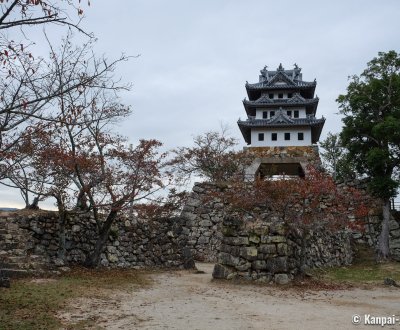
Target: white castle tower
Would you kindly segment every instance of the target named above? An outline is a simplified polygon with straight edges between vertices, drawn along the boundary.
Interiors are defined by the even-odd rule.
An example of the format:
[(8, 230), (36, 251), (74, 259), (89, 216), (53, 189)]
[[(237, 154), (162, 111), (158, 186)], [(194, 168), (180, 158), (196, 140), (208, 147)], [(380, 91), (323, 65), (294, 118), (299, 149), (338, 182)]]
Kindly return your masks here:
[(238, 125), (250, 151), (262, 152), (265, 157), (261, 158), (257, 169), (253, 168), (251, 174), (258, 173), (264, 175), (268, 172), (274, 174), (303, 175), (305, 170), (305, 164), (310, 162), (308, 158), (320, 158), (316, 146), (325, 122), (325, 118), (315, 118), (319, 99), (315, 95), (316, 81), (310, 82), (303, 81), (301, 70), (295, 63), (293, 70), (285, 70), (280, 63), (276, 71), (268, 71), (266, 66), (261, 72), (258, 83), (250, 84), (246, 82), (246, 88), (248, 100), (244, 99), (243, 103), (248, 119), (238, 121)]

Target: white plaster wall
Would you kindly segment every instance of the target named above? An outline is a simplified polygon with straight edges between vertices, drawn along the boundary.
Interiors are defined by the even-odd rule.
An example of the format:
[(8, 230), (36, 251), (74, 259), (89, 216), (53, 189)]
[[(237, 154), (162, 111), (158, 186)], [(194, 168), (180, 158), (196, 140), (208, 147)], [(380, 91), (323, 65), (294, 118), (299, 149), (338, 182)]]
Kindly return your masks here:
[[(279, 99), (279, 94), (283, 94), (283, 98), (288, 98), (288, 95), (290, 92), (274, 91), (270, 91), (272, 92), (263, 93), (261, 94), (267, 96), (268, 98), (270, 94), (274, 94), (274, 99)], [(293, 95), (294, 93), (295, 92), (291, 92), (292, 94)], [(285, 85), (285, 83), (282, 84)]]
[[(292, 112), (292, 117), (295, 110), (298, 110), (299, 112), (299, 118), (306, 118), (306, 111), (305, 107), (300, 107), (298, 108), (282, 108), (285, 112), (285, 114), (287, 110), (291, 110)], [(270, 113), (271, 111), (275, 111), (275, 115), (279, 109), (280, 108), (273, 110), (268, 110), (260, 108), (257, 108), (256, 111), (256, 119), (263, 119), (263, 113), (264, 111), (268, 111), (269, 112), (268, 116), (268, 120), (270, 117)]]
[[(294, 128), (289, 129), (253, 129), (251, 133), (251, 145), (249, 145), (253, 147), (270, 146), (307, 146), (312, 145), (311, 140), (311, 128), (300, 128), (298, 129)], [(289, 132), (291, 133), (291, 140), (288, 141), (284, 140), (284, 133)], [(304, 136), (304, 140), (300, 141), (299, 142), (297, 134), (299, 132), (303, 132)], [(258, 133), (264, 133), (264, 141), (258, 141)], [(277, 141), (271, 141), (271, 133), (277, 133)]]

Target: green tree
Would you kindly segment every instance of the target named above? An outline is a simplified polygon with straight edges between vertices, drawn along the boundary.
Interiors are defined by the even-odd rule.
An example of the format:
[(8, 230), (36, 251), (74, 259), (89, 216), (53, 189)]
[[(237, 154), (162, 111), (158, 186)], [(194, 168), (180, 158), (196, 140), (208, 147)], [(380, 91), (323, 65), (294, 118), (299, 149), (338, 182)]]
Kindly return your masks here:
[(325, 140), (321, 141), (320, 145), (322, 149), (320, 153), (324, 164), (329, 173), (332, 175), (335, 180), (345, 180), (345, 181), (354, 179), (357, 177), (355, 168), (347, 150), (343, 147), (341, 139), (339, 133), (333, 133), (329, 132)]
[(343, 149), (341, 145), (339, 134), (334, 134), (329, 132), (325, 140), (320, 142), (320, 146), (324, 149), (320, 152), (324, 162), (324, 164), (332, 175), (335, 180), (337, 176), (337, 168), (338, 162), (343, 153)]
[(343, 120), (344, 126), (341, 136), (343, 146), (347, 148), (357, 171), (361, 175), (366, 175), (370, 178), (369, 189), (373, 195), (382, 199), (383, 203), (383, 215), (382, 226), (378, 246), (378, 258), (386, 260), (389, 256), (389, 233), (390, 199), (396, 196), (399, 185), (400, 141), (400, 55), (393, 50), (386, 53), (380, 52), (377, 57), (370, 61), (362, 74), (352, 76), (346, 94), (341, 95), (337, 98), (341, 112), (344, 116)]

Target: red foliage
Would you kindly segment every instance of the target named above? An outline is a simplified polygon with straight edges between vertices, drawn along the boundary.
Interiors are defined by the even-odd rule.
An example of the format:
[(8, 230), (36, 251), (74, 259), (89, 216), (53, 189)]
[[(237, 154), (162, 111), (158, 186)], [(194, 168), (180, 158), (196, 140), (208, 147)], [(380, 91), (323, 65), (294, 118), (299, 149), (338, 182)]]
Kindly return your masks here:
[(175, 157), (169, 163), (184, 180), (188, 180), (193, 175), (200, 177), (212, 182), (224, 182), (238, 177), (243, 178), (243, 168), (250, 163), (254, 159), (246, 151), (236, 151), (237, 141), (226, 134), (226, 130), (222, 129), (222, 132), (211, 131), (195, 137), (193, 142), (194, 146), (190, 147), (184, 147), (178, 148), (173, 151)]
[(347, 228), (362, 230), (362, 224), (361, 218), (367, 216), (368, 210), (363, 200), (361, 193), (355, 189), (345, 191), (338, 189), (331, 176), (310, 166), (307, 170), (306, 178), (296, 178), (277, 180), (257, 180), (253, 183), (234, 182), (232, 188), (224, 192), (224, 196), (232, 207), (232, 212), (243, 212), (256, 218), (266, 211), (273, 215), (277, 216), (287, 224), (289, 228), (305, 233), (320, 228), (335, 231)]

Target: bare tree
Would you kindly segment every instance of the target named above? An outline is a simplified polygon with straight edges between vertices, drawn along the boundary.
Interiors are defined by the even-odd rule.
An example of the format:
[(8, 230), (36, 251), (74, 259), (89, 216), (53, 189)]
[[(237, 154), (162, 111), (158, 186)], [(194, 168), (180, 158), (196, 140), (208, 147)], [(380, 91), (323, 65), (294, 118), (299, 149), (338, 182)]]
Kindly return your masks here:
[[(68, 14), (68, 8), (72, 7), (79, 16), (83, 16), (83, 9), (79, 6), (81, 1), (61, 0), (57, 1), (29, 0), (0, 0), (1, 11), (0, 22), (0, 30), (8, 30), (14, 28), (28, 27), (28, 26), (49, 24), (49, 23), (65, 25), (76, 28), (80, 31), (86, 33), (78, 26), (79, 20), (76, 24), (72, 21)], [(90, 5), (89, 0), (87, 5)]]
[[(44, 82), (48, 88), (57, 91), (49, 98), (44, 97), (43, 101), (26, 104), (26, 110), (34, 109), (27, 114), (7, 102), (8, 108), (0, 118), (4, 118), (3, 127), (10, 129), (5, 131), (0, 157), (2, 173), (4, 179), (1, 183), (19, 188), (27, 199), (30, 192), (41, 198), (55, 197), (59, 212), (60, 244), (59, 256), (63, 259), (65, 252), (65, 223), (68, 211), (75, 204), (81, 204), (86, 195), (77, 175), (86, 165), (85, 161), (91, 161), (90, 151), (95, 145), (94, 133), (101, 131), (105, 136), (107, 125), (130, 114), (130, 108), (119, 103), (117, 96), (118, 91), (128, 89), (129, 85), (122, 84), (114, 78), (113, 71), (118, 63), (128, 58), (124, 56), (110, 63), (104, 58), (97, 59), (92, 50), (93, 40), (77, 48), (69, 41), (70, 33), (58, 51), (51, 47), (50, 59), (44, 62), (49, 71), (38, 80)], [(35, 94), (41, 90), (33, 90)]]
[[(113, 72), (117, 64), (128, 59), (125, 55), (115, 60), (109, 61), (105, 58), (98, 58), (92, 53), (93, 39), (79, 47), (74, 47), (70, 41), (71, 33), (69, 33), (63, 43), (60, 50), (56, 50), (50, 45), (50, 60), (42, 60), (33, 67), (28, 56), (20, 57), (16, 55), (18, 63), (13, 63), (10, 77), (0, 81), (0, 161), (6, 159), (13, 159), (18, 145), (26, 136), (27, 130), (32, 135), (34, 130), (39, 130), (54, 123), (76, 125), (80, 124), (71, 112), (83, 111), (85, 107), (92, 107), (104, 91), (117, 91), (121, 89), (128, 89), (130, 85), (124, 85), (116, 82), (113, 76)], [(73, 102), (80, 105), (75, 106)], [(73, 117), (75, 121), (70, 120)]]
[[(36, 32), (32, 41), (28, 36), (32, 26), (37, 25), (45, 26), (50, 23), (60, 24), (87, 34), (78, 26), (83, 12), (79, 5), (80, 1), (61, 0), (57, 1), (27, 0), (1, 0), (0, 5), (0, 78), (0, 128), (0, 161), (15, 156), (15, 151), (25, 131), (37, 126), (38, 120), (53, 120), (58, 117), (56, 112), (50, 113), (54, 108), (54, 98), (71, 89), (78, 88), (92, 82), (98, 74), (102, 74), (102, 69), (98, 66), (98, 71), (86, 72), (88, 75), (76, 76), (67, 84), (58, 84), (55, 78), (56, 74), (54, 66), (55, 60), (47, 61), (32, 54), (31, 46), (38, 38)], [(68, 14), (71, 8), (76, 10), (78, 19), (75, 24)], [(64, 70), (76, 71), (72, 61), (63, 63)], [(99, 61), (104, 68), (108, 66), (107, 62)], [(83, 45), (82, 49), (88, 49), (87, 45)], [(77, 54), (70, 54), (71, 58)], [(4, 176), (0, 172), (0, 179)]]
[(221, 132), (211, 131), (194, 137), (193, 143), (193, 147), (182, 147), (178, 148), (173, 151), (174, 155), (173, 159), (170, 161), (170, 165), (181, 175), (183, 179), (189, 179), (193, 175), (200, 177), (213, 182), (222, 182), (231, 179), (236, 176), (242, 177), (244, 168), (253, 159), (250, 155), (244, 151), (236, 151), (237, 141), (228, 135), (224, 128)]

